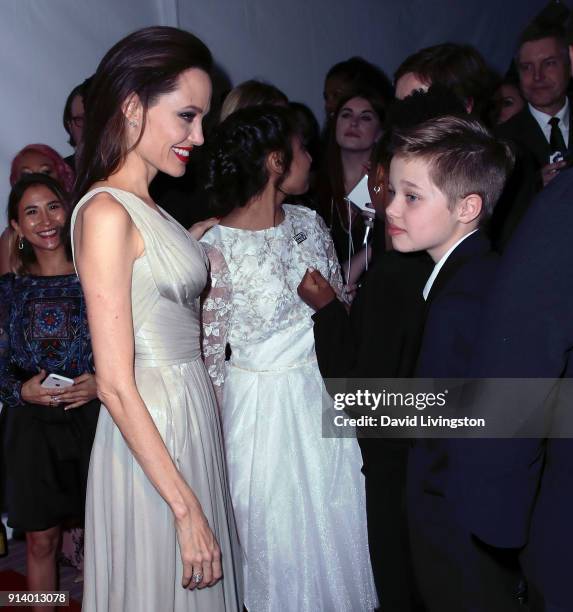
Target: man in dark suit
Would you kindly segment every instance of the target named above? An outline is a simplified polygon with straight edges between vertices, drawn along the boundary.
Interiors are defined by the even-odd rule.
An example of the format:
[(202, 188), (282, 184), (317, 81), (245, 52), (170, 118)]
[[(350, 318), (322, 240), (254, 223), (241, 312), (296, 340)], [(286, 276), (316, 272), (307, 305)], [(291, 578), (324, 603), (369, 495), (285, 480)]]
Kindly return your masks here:
[(567, 42), (564, 30), (561, 26), (546, 26), (535, 22), (526, 29), (521, 38), (516, 60), (520, 81), (520, 88), (527, 103), (524, 109), (512, 118), (498, 127), (497, 133), (500, 137), (514, 142), (534, 160), (536, 169), (539, 174), (539, 188), (552, 180), (565, 165), (563, 161), (552, 163), (550, 159), (551, 155), (559, 151), (564, 157), (569, 150), (571, 119), (570, 104), (566, 94), (570, 77), (570, 67)]
[(569, 82), (570, 72), (566, 38), (564, 28), (558, 25), (548, 25), (545, 21), (535, 20), (522, 34), (516, 57), (521, 89), (526, 105), (520, 112), (496, 129), (497, 136), (514, 144), (516, 148), (517, 158), (514, 170), (498, 203), (491, 222), (490, 234), (496, 246), (503, 248), (520, 222), (536, 194), (558, 174), (568, 163), (564, 160), (570, 152), (570, 133), (572, 122), (570, 103), (566, 94)]
[(496, 381), (482, 380), (472, 393), (473, 403), (467, 409), (474, 414), (514, 413), (516, 437), (523, 430), (530, 431), (527, 438), (465, 441), (471, 444), (458, 452), (464, 476), (458, 483), (460, 493), (459, 516), (465, 527), (487, 545), (521, 551), (522, 567), (528, 580), (533, 610), (547, 612), (568, 612), (572, 610), (571, 577), (573, 558), (573, 441), (563, 435), (571, 436), (571, 395), (566, 396), (557, 407), (566, 410), (559, 412), (552, 400), (556, 388), (555, 379), (573, 377), (573, 279), (571, 273), (573, 262), (573, 170), (567, 169), (536, 198), (507, 248), (486, 306), (470, 373), (474, 377), (536, 378), (535, 384), (516, 384), (502, 402)]

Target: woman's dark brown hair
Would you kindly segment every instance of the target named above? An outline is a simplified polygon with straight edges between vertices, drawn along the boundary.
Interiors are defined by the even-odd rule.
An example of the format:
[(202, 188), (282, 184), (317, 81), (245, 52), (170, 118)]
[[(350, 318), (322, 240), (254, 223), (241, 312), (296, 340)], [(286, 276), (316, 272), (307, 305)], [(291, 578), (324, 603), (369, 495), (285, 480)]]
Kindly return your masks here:
[(70, 209), (70, 202), (69, 195), (58, 181), (51, 177), (44, 174), (26, 174), (18, 181), (14, 185), (9, 195), (7, 208), (9, 239), (9, 259), (11, 271), (17, 274), (30, 274), (30, 266), (37, 261), (35, 253), (31, 245), (26, 240), (22, 241), (22, 250), (18, 246), (19, 241), (17, 233), (12, 226), (12, 221), (19, 222), (19, 204), (28, 189), (37, 186), (43, 186), (49, 189), (65, 208), (67, 219), (61, 235), (61, 240), (66, 246), (68, 260), (72, 259), (69, 227)]
[(129, 96), (136, 94), (143, 108), (143, 122), (141, 134), (145, 128), (145, 119), (148, 108), (154, 104), (161, 95), (171, 92), (176, 88), (179, 75), (189, 68), (198, 68), (210, 75), (212, 64), (212, 57), (208, 48), (196, 37), (190, 33), (173, 27), (156, 26), (138, 30), (120, 41), (109, 50), (100, 63), (90, 85), (86, 105), (84, 141), (79, 161), (74, 198), (75, 202), (97, 181), (104, 180), (120, 168), (128, 152), (125, 135), (126, 121), (122, 106)]

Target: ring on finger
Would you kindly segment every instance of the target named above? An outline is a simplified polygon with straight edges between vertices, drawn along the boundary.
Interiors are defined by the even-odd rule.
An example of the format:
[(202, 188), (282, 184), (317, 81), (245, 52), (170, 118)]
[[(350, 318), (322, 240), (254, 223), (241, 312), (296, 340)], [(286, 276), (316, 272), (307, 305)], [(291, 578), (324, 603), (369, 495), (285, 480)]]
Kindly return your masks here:
[(203, 574), (199, 572), (193, 574), (192, 579), (195, 584), (199, 584), (203, 579)]

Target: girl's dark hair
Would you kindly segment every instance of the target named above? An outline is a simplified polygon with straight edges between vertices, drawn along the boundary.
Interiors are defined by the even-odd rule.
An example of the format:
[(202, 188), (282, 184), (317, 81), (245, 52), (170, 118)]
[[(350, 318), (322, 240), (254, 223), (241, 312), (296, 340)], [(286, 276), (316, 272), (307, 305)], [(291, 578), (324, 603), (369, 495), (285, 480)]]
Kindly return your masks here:
[[(370, 103), (382, 126), (384, 125), (386, 110), (384, 100), (375, 89), (357, 89), (343, 97), (338, 103), (333, 119), (327, 127), (325, 148), (319, 169), (317, 185), (318, 205), (318, 211), (329, 226), (332, 226), (334, 214), (338, 214), (336, 210), (344, 214), (346, 205), (345, 200), (344, 176), (342, 164), (340, 147), (336, 139), (336, 125), (339, 113), (348, 101), (355, 98), (361, 98), (366, 100)], [(376, 147), (374, 145), (373, 150), (373, 157)]]
[(123, 103), (133, 94), (137, 95), (143, 107), (143, 124), (140, 132), (144, 134), (146, 111), (156, 102), (158, 97), (175, 89), (179, 75), (187, 69), (198, 68), (211, 75), (212, 59), (210, 51), (199, 39), (190, 33), (173, 27), (155, 26), (138, 30), (120, 41), (109, 50), (100, 63), (90, 85), (85, 105), (86, 115), (83, 147), (80, 155), (74, 199), (80, 198), (94, 182), (106, 179), (121, 166), (128, 152), (125, 135), (126, 123), (122, 108)]
[(66, 212), (67, 218), (61, 236), (62, 242), (66, 245), (67, 259), (72, 260), (70, 233), (70, 213), (71, 209), (69, 195), (58, 181), (51, 177), (44, 174), (27, 174), (14, 184), (9, 195), (7, 211), (9, 238), (10, 268), (15, 274), (26, 274), (30, 272), (30, 266), (37, 261), (33, 248), (25, 239), (23, 243), (23, 249), (18, 248), (19, 237), (10, 222), (14, 221), (18, 222), (19, 204), (28, 188), (38, 186), (44, 186), (52, 192), (62, 204)]
[(276, 185), (280, 186), (288, 174), (293, 156), (292, 139), (298, 132), (291, 110), (285, 107), (262, 105), (241, 109), (233, 113), (217, 127), (208, 148), (208, 177), (207, 190), (211, 199), (211, 203), (217, 214), (225, 215), (235, 208), (243, 206), (250, 200), (262, 192), (270, 179), (266, 164), (268, 155), (273, 152), (281, 153), (284, 170)]

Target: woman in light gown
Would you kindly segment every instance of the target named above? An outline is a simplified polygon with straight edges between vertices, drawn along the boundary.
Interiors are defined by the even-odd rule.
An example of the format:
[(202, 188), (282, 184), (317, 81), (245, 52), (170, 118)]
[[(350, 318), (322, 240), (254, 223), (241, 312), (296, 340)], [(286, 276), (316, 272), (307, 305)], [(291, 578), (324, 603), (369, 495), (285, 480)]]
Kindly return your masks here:
[[(360, 452), (356, 439), (323, 438), (322, 423), (323, 403), (331, 406), (318, 368), (314, 347), (312, 311), (297, 295), (297, 286), (309, 266), (318, 269), (341, 292), (342, 286), (340, 270), (329, 233), (321, 218), (305, 207), (285, 204), (285, 197), (306, 192), (311, 160), (294, 128), (289, 109), (261, 106), (236, 111), (219, 126), (209, 155), (210, 190), (224, 217), (202, 239), (211, 263), (211, 285), (203, 304), (203, 353), (220, 401), (230, 486), (242, 553), (246, 608), (251, 612), (358, 611), (375, 609), (376, 598), (369, 560)], [(231, 350), (230, 360), (225, 362), (226, 344)]]
[(203, 143), (201, 121), (209, 107), (211, 54), (202, 42), (189, 33), (167, 26), (138, 30), (115, 45), (100, 62), (88, 97), (84, 146), (78, 168), (78, 195), (84, 194), (73, 213), (74, 258), (86, 299), (101, 410), (91, 458), (86, 509), (85, 580), (83, 610), (102, 612), (234, 611), (242, 608), (233, 556), (236, 537), (228, 493), (219, 422), (212, 386), (200, 357), (198, 297), (207, 280), (207, 260), (195, 239), (150, 199), (147, 187), (159, 169), (173, 176), (182, 176), (191, 149)]

